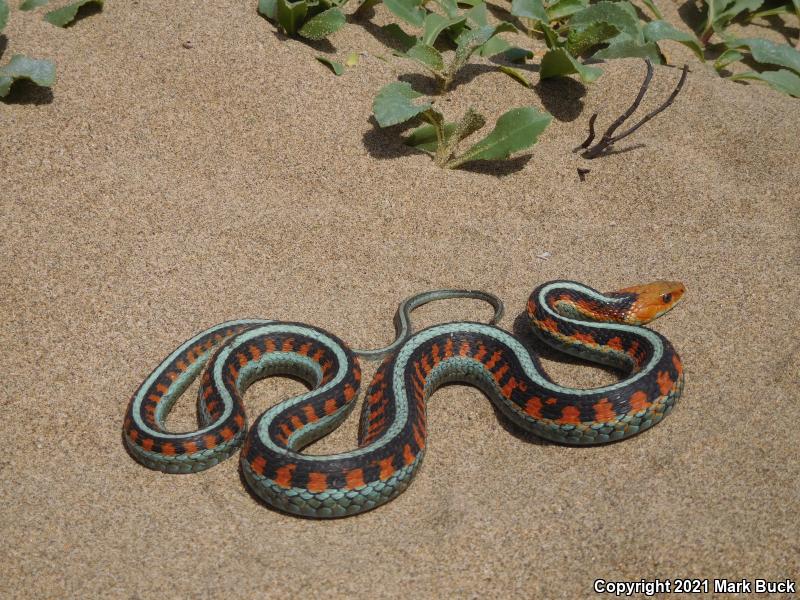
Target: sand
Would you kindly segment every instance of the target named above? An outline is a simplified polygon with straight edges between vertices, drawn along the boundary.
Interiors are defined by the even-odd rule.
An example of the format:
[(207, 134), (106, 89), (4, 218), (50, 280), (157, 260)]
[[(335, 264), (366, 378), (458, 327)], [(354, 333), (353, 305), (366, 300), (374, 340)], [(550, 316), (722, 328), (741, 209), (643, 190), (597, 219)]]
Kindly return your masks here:
[[(372, 97), (380, 87), (415, 67), (392, 57), (376, 35), (384, 10), (317, 47), (282, 38), (248, 3), (116, 1), (64, 31), (13, 9), (3, 63), (16, 52), (57, 60), (58, 80), (51, 97), (30, 89), (0, 105), (1, 279), (0, 387), (0, 596), (5, 598), (442, 597), (591, 598), (594, 579), (689, 578), (800, 579), (800, 500), (798, 363), (798, 101), (762, 86), (725, 82), (678, 44), (664, 43), (672, 64), (692, 66), (688, 82), (673, 106), (620, 147), (641, 146), (588, 163), (568, 150), (583, 140), (593, 111), (603, 128), (629, 104), (645, 72), (641, 60), (611, 61), (597, 83), (551, 82), (528, 89), (480, 61), (439, 105), (453, 117), (472, 105), (493, 119), (512, 106), (535, 105), (555, 116), (538, 145), (508, 166), (443, 171), (370, 122)], [(655, 279), (681, 279), (689, 290), (684, 302), (652, 326), (672, 340), (686, 366), (686, 389), (677, 409), (659, 426), (622, 444), (572, 449), (509, 433), (478, 390), (452, 385), (436, 393), (429, 407), (429, 446), (424, 466), (410, 489), (392, 503), (362, 516), (329, 522), (302, 520), (266, 509), (248, 494), (233, 459), (199, 475), (175, 476), (148, 471), (127, 456), (119, 433), (129, 396), (154, 366), (180, 342), (213, 323), (246, 316), (303, 321), (332, 331), (356, 347), (381, 346), (392, 338), (391, 315), (401, 298), (428, 289), (453, 286), (488, 289), (506, 301), (505, 328), (512, 329), (533, 286), (555, 278), (571, 278), (606, 291)], [(418, 326), (456, 319), (487, 319), (491, 311), (477, 302), (451, 301), (419, 310)], [(273, 379), (256, 384), (245, 398), (250, 417), (304, 387), (291, 380)], [(545, 363), (559, 382), (587, 387), (614, 380), (612, 374), (558, 358)], [(678, 80), (678, 68), (658, 67), (644, 109), (660, 104)], [(356, 418), (312, 449), (342, 452), (355, 446)], [(367, 54), (340, 79), (313, 58), (321, 52), (343, 60), (351, 50)], [(168, 422), (177, 429), (193, 426), (193, 398), (188, 395)], [(667, 5), (667, 18), (680, 24), (676, 6)], [(592, 168), (585, 182), (579, 182), (576, 167)]]

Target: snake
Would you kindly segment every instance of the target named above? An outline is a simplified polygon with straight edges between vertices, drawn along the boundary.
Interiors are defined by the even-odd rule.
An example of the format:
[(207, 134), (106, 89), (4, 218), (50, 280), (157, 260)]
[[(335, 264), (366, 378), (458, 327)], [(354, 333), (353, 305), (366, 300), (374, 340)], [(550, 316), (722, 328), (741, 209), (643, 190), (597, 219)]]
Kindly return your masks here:
[[(496, 325), (503, 313), (503, 302), (491, 293), (466, 290), (434, 290), (408, 298), (399, 305), (395, 318), (396, 340), (379, 350), (353, 350), (339, 338), (323, 329), (297, 322), (251, 319), (227, 321), (204, 330), (179, 346), (156, 367), (130, 398), (121, 434), (130, 456), (146, 467), (168, 473), (190, 473), (208, 469), (239, 451), (241, 472), (248, 487), (269, 507), (294, 515), (316, 518), (333, 518), (359, 514), (385, 504), (406, 490), (422, 464), (427, 445), (426, 408), (429, 397), (445, 383), (463, 383), (479, 388), (512, 424), (543, 439), (566, 445), (596, 445), (626, 439), (653, 426), (671, 412), (684, 387), (682, 361), (667, 338), (645, 325), (673, 308), (686, 290), (680, 282), (658, 281), (603, 293), (576, 281), (558, 280), (538, 285), (530, 295), (524, 315), (536, 337), (554, 350), (621, 371), (618, 382), (588, 389), (561, 386), (548, 376), (531, 344)], [(411, 334), (411, 311), (428, 302), (449, 298), (474, 298), (490, 302), (496, 311), (490, 323), (462, 321), (434, 325)], [(361, 379), (360, 359), (381, 361), (364, 397), (356, 449), (326, 455), (303, 453), (303, 449), (341, 426), (355, 406)], [(304, 380), (309, 390), (267, 408), (248, 428), (243, 396), (253, 382), (275, 374)], [(175, 402), (199, 376), (197, 407), (199, 430), (180, 433), (170, 432), (164, 423)]]

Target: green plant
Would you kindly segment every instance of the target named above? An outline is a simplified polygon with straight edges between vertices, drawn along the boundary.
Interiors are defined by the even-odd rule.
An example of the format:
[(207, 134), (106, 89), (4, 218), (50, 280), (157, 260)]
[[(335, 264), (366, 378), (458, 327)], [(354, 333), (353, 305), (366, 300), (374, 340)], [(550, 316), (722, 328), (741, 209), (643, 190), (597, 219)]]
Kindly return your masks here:
[(462, 153), (458, 154), (458, 147), (463, 140), (483, 127), (486, 119), (471, 108), (456, 122), (445, 122), (443, 115), (433, 107), (431, 102), (414, 103), (424, 96), (405, 82), (394, 82), (383, 87), (376, 96), (373, 105), (373, 113), (380, 127), (388, 127), (416, 119), (421, 119), (427, 123), (414, 130), (405, 140), (408, 145), (432, 155), (436, 165), (443, 168), (456, 168), (468, 162), (479, 160), (502, 160), (517, 152), (533, 146), (541, 133), (549, 124), (552, 118), (549, 114), (541, 112), (534, 107), (523, 107), (510, 110), (501, 116), (489, 134)]
[[(726, 28), (737, 18), (750, 22), (758, 18), (779, 14), (794, 13), (800, 23), (800, 0), (787, 0), (776, 5), (772, 2), (769, 8), (761, 10), (765, 0), (705, 0), (706, 8), (706, 18), (700, 34), (701, 44), (708, 45), (711, 37), (716, 33), (723, 41), (715, 47), (724, 49), (713, 65), (720, 74), (731, 64), (744, 59), (762, 66), (757, 70), (751, 70), (730, 74), (730, 80), (756, 80), (767, 84), (777, 90), (796, 97), (800, 97), (800, 52), (788, 44), (777, 44), (766, 39), (754, 38), (736, 38), (726, 32)], [(800, 38), (797, 43), (800, 49)]]
[(333, 60), (325, 56), (316, 56), (316, 59), (323, 64), (329, 67), (336, 76), (342, 75), (346, 70), (346, 68), (351, 68), (357, 66), (358, 62), (358, 54), (355, 52), (351, 52), (348, 56), (343, 64)]
[[(700, 44), (694, 35), (677, 29), (666, 21), (658, 20), (645, 23), (640, 20), (633, 5), (625, 0), (612, 2), (605, 0), (589, 5), (587, 0), (562, 0), (546, 6), (539, 0), (513, 0), (511, 13), (522, 18), (544, 37), (548, 50), (542, 60), (540, 77), (544, 79), (577, 73), (584, 82), (591, 82), (597, 79), (602, 72), (599, 68), (582, 64), (577, 58), (584, 56), (603, 59), (635, 57), (647, 58), (656, 64), (664, 62), (657, 42), (664, 40), (676, 41), (692, 49), (700, 60), (704, 60)], [(654, 14), (659, 14), (653, 5)]]
[(705, 0), (706, 8), (706, 19), (700, 35), (702, 43), (707, 44), (713, 33), (722, 34), (731, 22), (738, 18), (742, 18), (749, 22), (754, 19), (779, 14), (794, 13), (800, 22), (800, 0), (786, 0), (776, 6), (772, 5), (767, 9), (762, 11), (758, 10), (764, 5), (764, 0)]
[[(504, 53), (507, 59), (514, 60), (532, 56), (531, 52), (511, 45), (498, 35), (503, 32), (513, 32), (517, 29), (509, 23), (490, 24), (487, 7), (483, 0), (473, 0), (467, 3), (471, 8), (462, 12), (455, 0), (433, 0), (427, 4), (434, 4), (441, 12), (428, 11), (423, 0), (384, 0), (384, 6), (406, 23), (423, 31), (415, 37), (408, 34), (397, 24), (390, 24), (383, 29), (399, 43), (401, 50), (396, 54), (416, 61), (435, 77), (442, 92), (449, 88), (459, 70), (465, 66), (473, 54), (477, 53), (486, 57)], [(448, 62), (436, 46), (441, 46), (442, 35), (454, 46), (454, 54)]]
[(49, 87), (55, 83), (55, 64), (48, 60), (42, 60), (32, 59), (25, 56), (17, 54), (12, 57), (9, 63), (0, 68), (0, 97), (7, 96), (14, 81), (24, 79), (32, 81), (40, 86)]
[(344, 26), (346, 19), (341, 9), (346, 4), (347, 0), (299, 0), (295, 2), (288, 0), (259, 0), (258, 7), (258, 12), (277, 24), (286, 35), (291, 36), (297, 35), (312, 40), (321, 40), (334, 33)]
[[(8, 63), (0, 68), (0, 98), (8, 95), (14, 82), (18, 80), (29, 80), (41, 86), (46, 87), (52, 86), (55, 82), (55, 65), (51, 61), (32, 59), (20, 54), (15, 54)], [(6, 26), (9, 15), (9, 8), (6, 0), (0, 0), (0, 32)]]
[(506, 22), (495, 26), (487, 25), (472, 29), (464, 29), (455, 41), (456, 47), (452, 59), (446, 63), (443, 56), (433, 45), (435, 34), (430, 42), (424, 37), (419, 40), (403, 55), (416, 61), (432, 73), (439, 83), (442, 92), (449, 88), (459, 70), (463, 68), (474, 53), (482, 48), (498, 33), (505, 31), (515, 31), (514, 27)]
[(726, 38), (724, 43), (727, 49), (719, 57), (715, 63), (715, 68), (720, 71), (733, 62), (743, 59), (746, 53), (750, 54), (750, 59), (758, 64), (779, 67), (774, 70), (748, 71), (733, 74), (730, 78), (734, 80), (759, 80), (782, 92), (800, 98), (800, 52), (787, 44), (778, 44), (764, 39), (756, 38), (739, 39), (735, 38)]

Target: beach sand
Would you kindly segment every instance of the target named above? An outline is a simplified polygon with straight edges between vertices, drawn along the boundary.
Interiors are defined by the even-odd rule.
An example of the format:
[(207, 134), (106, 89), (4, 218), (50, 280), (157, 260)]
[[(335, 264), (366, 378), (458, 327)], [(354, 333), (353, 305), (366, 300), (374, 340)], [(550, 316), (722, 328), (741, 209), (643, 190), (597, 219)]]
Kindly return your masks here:
[[(3, 64), (16, 52), (57, 61), (58, 79), (51, 96), (28, 87), (0, 105), (1, 279), (0, 387), (0, 597), (14, 598), (488, 597), (591, 598), (593, 581), (669, 578), (800, 579), (800, 399), (798, 395), (798, 225), (798, 101), (765, 87), (723, 81), (679, 44), (663, 43), (672, 64), (690, 63), (691, 73), (675, 104), (619, 146), (633, 149), (590, 162), (569, 151), (583, 140), (593, 111), (601, 131), (632, 102), (645, 71), (641, 60), (610, 61), (596, 84), (554, 80), (526, 88), (479, 59), (438, 106), (452, 120), (472, 105), (493, 120), (509, 108), (531, 104), (555, 116), (535, 148), (509, 163), (446, 172), (402, 144), (396, 132), (377, 129), (369, 118), (375, 91), (402, 73), (418, 73), (412, 64), (393, 57), (380, 40), (379, 24), (388, 22), (383, 8), (316, 47), (281, 37), (250, 3), (134, 1), (108, 3), (102, 11), (61, 30), (13, 6)], [(622, 443), (585, 449), (550, 444), (509, 432), (480, 391), (449, 385), (431, 398), (426, 462), (409, 490), (387, 505), (358, 517), (326, 522), (299, 519), (266, 509), (247, 492), (235, 458), (203, 473), (179, 477), (150, 471), (128, 457), (119, 432), (131, 393), (166, 354), (197, 331), (230, 318), (256, 317), (301, 321), (328, 329), (356, 347), (380, 347), (393, 339), (392, 316), (399, 300), (424, 290), (453, 286), (491, 290), (507, 303), (503, 328), (512, 329), (535, 285), (554, 278), (574, 279), (606, 291), (657, 279), (683, 280), (689, 293), (673, 312), (651, 325), (670, 339), (684, 360), (687, 387), (675, 411), (657, 427)], [(449, 301), (420, 309), (416, 326), (459, 319), (488, 320), (489, 307), (470, 301)], [(245, 401), (251, 419), (273, 403), (306, 389), (295, 381), (276, 378), (254, 384)], [(557, 358), (545, 364), (561, 383), (590, 387), (615, 380), (605, 371)], [(657, 106), (673, 90), (680, 70), (658, 65), (643, 111)], [(344, 451), (355, 446), (357, 417), (312, 448), (314, 452)], [(313, 57), (322, 54), (343, 60), (351, 51), (362, 52), (359, 65), (337, 78)], [(194, 426), (193, 397), (187, 394), (168, 421), (178, 431)], [(680, 24), (676, 5), (668, 4), (665, 17)], [(592, 169), (580, 183), (577, 167)], [(783, 36), (760, 28), (754, 35)], [(420, 73), (409, 80), (430, 85)]]

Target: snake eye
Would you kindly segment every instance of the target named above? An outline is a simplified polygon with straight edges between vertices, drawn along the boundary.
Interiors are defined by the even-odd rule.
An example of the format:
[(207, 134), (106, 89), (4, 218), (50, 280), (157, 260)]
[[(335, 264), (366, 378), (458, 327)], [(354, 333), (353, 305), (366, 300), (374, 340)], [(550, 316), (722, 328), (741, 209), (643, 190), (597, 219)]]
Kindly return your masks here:
[(671, 302), (672, 298), (672, 294), (670, 293), (666, 293), (661, 296), (661, 299), (665, 304)]

